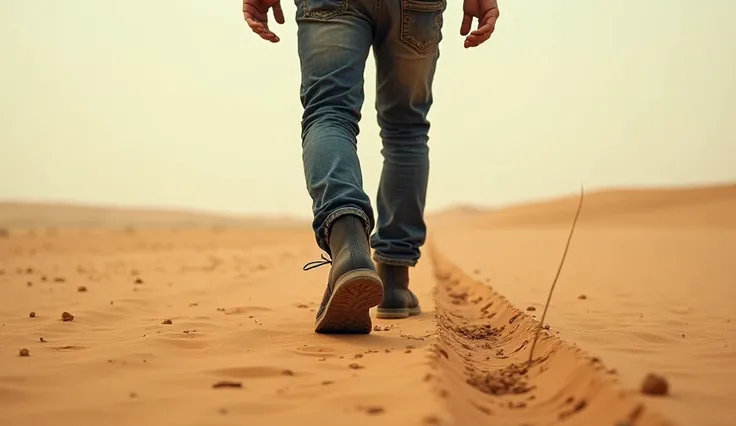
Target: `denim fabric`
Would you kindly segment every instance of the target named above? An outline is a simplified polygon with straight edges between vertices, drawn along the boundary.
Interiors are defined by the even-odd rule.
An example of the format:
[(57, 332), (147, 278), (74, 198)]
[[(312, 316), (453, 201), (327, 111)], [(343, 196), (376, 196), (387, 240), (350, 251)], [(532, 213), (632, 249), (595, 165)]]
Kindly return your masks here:
[[(301, 67), (302, 137), (303, 160), (307, 189), (313, 201), (313, 227), (318, 245), (329, 254), (329, 225), (342, 214), (352, 214), (363, 218), (367, 235), (375, 228), (371, 241), (375, 260), (387, 264), (414, 266), (420, 258), (420, 249), (426, 239), (424, 213), (429, 169), (428, 144), (429, 123), (427, 116), (433, 101), (432, 84), (438, 59), (446, 0), (295, 0), (298, 29), (298, 49)], [(376, 111), (382, 140), (384, 161), (377, 201), (377, 222), (368, 196), (364, 191), (356, 144), (364, 97), (364, 68), (371, 47), (376, 64)]]

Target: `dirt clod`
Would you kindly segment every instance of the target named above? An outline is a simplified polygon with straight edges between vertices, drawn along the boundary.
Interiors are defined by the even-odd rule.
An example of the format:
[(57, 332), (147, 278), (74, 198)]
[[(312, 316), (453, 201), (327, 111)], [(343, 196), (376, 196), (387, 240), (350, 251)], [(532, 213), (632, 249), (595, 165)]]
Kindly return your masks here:
[(67, 322), (73, 321), (75, 317), (71, 313), (64, 311), (61, 316), (62, 321)]
[(641, 391), (643, 394), (660, 396), (667, 395), (669, 391), (669, 385), (667, 381), (664, 377), (655, 374), (649, 373), (645, 378), (641, 386)]
[(469, 325), (455, 328), (455, 331), (465, 337), (469, 339), (476, 340), (485, 340), (496, 337), (503, 331), (503, 327), (499, 328), (494, 327), (489, 324), (482, 325)]
[(363, 411), (370, 415), (377, 415), (381, 414), (385, 412), (384, 408), (379, 406), (370, 406), (368, 407), (363, 407)]
[(474, 373), (467, 379), (467, 383), (484, 393), (495, 395), (522, 394), (533, 390), (527, 383), (527, 375), (528, 371), (526, 367), (512, 363), (502, 369), (486, 373)]
[(242, 383), (243, 382), (223, 380), (225, 381), (220, 381), (213, 384), (212, 386), (214, 389), (225, 388), (243, 388)]

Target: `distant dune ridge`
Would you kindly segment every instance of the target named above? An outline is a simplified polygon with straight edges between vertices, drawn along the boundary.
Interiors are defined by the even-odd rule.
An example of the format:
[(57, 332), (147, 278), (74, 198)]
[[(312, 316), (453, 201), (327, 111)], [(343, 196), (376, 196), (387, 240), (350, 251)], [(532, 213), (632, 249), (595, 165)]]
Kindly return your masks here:
[[(736, 327), (733, 306), (736, 295), (736, 184), (696, 188), (587, 191), (578, 227), (532, 365), (524, 364), (578, 201), (578, 195), (499, 209), (464, 207), (429, 214), (430, 237), (419, 266), (412, 270), (412, 287), (421, 300), (424, 314), (402, 321), (375, 320), (372, 335), (336, 337), (313, 334), (313, 321), (329, 268), (303, 273), (301, 265), (319, 256), (308, 221), (285, 218), (245, 218), (185, 212), (46, 204), (0, 203), (0, 309), (0, 425), (240, 425), (365, 426), (536, 425), (733, 425), (736, 412)], [(669, 396), (643, 396), (639, 387), (650, 372), (667, 379)]]
[[(648, 226), (703, 226), (721, 228), (736, 228), (736, 184), (683, 188), (649, 189), (620, 189), (596, 191), (586, 190), (584, 208), (580, 218), (580, 223), (605, 225), (614, 219), (617, 225)], [(446, 223), (457, 221), (458, 225), (506, 227), (510, 226), (543, 225), (555, 225), (563, 222), (568, 223), (572, 221), (571, 208), (573, 213), (580, 197), (576, 194), (563, 198), (520, 204), (497, 209), (482, 209), (475, 207), (466, 207), (450, 209), (430, 215), (431, 220)], [(661, 217), (660, 212), (666, 212), (666, 217)]]

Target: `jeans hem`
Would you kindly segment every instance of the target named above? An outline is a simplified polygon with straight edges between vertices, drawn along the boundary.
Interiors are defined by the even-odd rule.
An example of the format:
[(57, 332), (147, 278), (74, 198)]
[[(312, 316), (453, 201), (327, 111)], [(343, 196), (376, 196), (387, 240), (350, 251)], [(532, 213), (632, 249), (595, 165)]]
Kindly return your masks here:
[(330, 213), (323, 222), (318, 232), (317, 239), (318, 246), (327, 253), (331, 255), (329, 244), (329, 235), (330, 229), (333, 223), (342, 216), (347, 215), (353, 215), (359, 217), (363, 223), (365, 231), (367, 236), (370, 236), (371, 230), (370, 220), (367, 214), (359, 208), (353, 207), (341, 207)]
[(373, 256), (374, 261), (388, 265), (398, 266), (402, 266), (415, 267), (419, 260), (404, 259), (392, 258), (383, 256), (375, 252)]

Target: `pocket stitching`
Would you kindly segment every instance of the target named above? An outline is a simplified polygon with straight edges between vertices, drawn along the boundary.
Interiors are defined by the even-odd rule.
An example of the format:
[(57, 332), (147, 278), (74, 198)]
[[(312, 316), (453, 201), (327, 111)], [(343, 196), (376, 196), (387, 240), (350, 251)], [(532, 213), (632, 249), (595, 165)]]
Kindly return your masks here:
[(341, 0), (338, 5), (334, 10), (322, 11), (318, 11), (314, 12), (309, 10), (309, 0), (304, 0), (303, 5), (304, 14), (304, 18), (317, 19), (322, 20), (326, 20), (336, 16), (343, 13), (347, 11), (348, 4), (348, 0)]
[[(402, 22), (401, 39), (416, 49), (417, 51), (422, 52), (437, 45), (439, 41), (441, 33), (442, 13), (445, 7), (445, 0), (440, 0), (435, 3), (427, 4), (424, 2), (418, 2), (411, 0), (402, 0)], [(434, 20), (434, 34), (433, 38), (422, 45), (422, 44), (409, 34), (409, 25), (413, 21), (409, 12), (432, 13), (436, 13)]]

